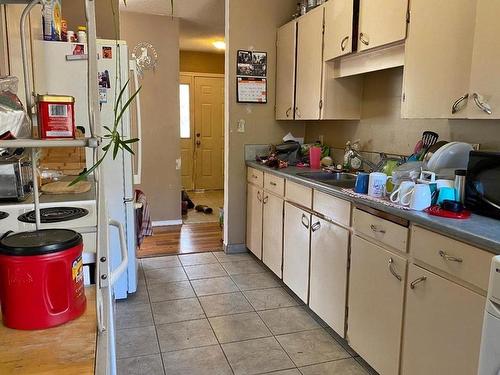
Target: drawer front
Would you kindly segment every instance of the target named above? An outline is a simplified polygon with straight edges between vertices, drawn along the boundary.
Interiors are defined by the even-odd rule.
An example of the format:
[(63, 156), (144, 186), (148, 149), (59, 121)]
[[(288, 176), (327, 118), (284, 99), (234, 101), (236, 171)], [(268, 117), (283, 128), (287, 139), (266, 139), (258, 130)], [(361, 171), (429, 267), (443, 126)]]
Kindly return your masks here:
[(275, 194), (279, 196), (284, 196), (285, 190), (285, 179), (268, 173), (264, 173), (264, 189)]
[(344, 200), (321, 192), (315, 190), (313, 193), (313, 210), (336, 222), (346, 226), (350, 226), (351, 218), (351, 206), (350, 202)]
[(287, 179), (285, 188), (286, 192), (286, 199), (291, 202), (295, 203), (307, 208), (312, 209), (312, 189), (308, 187), (298, 184)]
[(413, 226), (411, 230), (411, 236), (410, 251), (414, 258), (452, 275), (484, 290), (488, 290), (489, 275), (493, 254), (464, 243), (433, 232), (417, 226)]
[(394, 223), (392, 222), (357, 209), (355, 209), (353, 216), (353, 227), (356, 232), (363, 234), (380, 242), (403, 252), (407, 252), (408, 232), (408, 228)]
[(248, 167), (247, 170), (247, 181), (256, 185), (260, 187), (263, 187), (264, 182), (264, 172), (258, 170), (250, 167)]

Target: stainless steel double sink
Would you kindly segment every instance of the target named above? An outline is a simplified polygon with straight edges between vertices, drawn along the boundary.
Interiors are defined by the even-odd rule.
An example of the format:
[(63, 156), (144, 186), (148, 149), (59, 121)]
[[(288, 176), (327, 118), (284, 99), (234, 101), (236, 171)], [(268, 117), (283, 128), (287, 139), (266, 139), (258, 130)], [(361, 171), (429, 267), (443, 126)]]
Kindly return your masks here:
[(297, 176), (313, 181), (337, 187), (346, 188), (352, 188), (354, 187), (357, 175), (353, 173), (341, 172), (332, 172), (318, 171), (316, 172), (305, 172), (297, 173)]

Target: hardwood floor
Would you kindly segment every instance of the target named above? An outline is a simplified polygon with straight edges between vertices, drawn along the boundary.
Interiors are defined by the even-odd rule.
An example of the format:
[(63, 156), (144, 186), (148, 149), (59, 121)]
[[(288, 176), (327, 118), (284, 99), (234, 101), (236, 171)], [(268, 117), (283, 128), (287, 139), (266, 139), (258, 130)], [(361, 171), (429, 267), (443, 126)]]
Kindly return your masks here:
[(154, 228), (154, 234), (150, 237), (146, 237), (141, 247), (138, 252), (138, 257), (141, 258), (153, 257), (162, 255), (192, 253), (222, 250), (222, 231), (218, 223), (202, 223), (200, 224), (185, 224), (181, 226), (159, 227)]

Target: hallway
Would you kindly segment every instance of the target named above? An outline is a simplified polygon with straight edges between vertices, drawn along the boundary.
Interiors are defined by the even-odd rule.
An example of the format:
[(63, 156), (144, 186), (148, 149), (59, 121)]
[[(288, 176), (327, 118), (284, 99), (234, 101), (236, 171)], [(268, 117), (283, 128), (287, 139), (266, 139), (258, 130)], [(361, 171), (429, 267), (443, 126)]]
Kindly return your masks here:
[(360, 360), (345, 343), (287, 290), (280, 281), (249, 254), (226, 255), (222, 252), (216, 252), (145, 259), (141, 260), (139, 291), (126, 301), (117, 303), (117, 342), (118, 374), (123, 375), (141, 374), (158, 375), (223, 375), (227, 374), (324, 375), (332, 374), (345, 375), (357, 375), (368, 374)]

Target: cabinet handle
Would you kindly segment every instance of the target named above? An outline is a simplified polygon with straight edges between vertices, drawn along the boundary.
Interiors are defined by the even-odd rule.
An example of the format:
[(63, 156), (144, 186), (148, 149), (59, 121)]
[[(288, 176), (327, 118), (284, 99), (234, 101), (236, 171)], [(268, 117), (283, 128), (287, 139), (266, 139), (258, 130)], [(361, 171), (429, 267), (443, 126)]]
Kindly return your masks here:
[(368, 46), (369, 44), (369, 39), (368, 35), (364, 33), (360, 33), (359, 36), (359, 40), (364, 44)]
[(257, 179), (258, 177), (258, 176), (253, 174), (252, 177), (253, 179)]
[(265, 196), (263, 199), (263, 204), (266, 204), (268, 202), (269, 196)]
[(305, 214), (302, 214), (302, 216), (301, 221), (303, 226), (307, 229), (309, 229), (309, 220)]
[(469, 95), (470, 94), (466, 93), (455, 101), (452, 105), (452, 114), (459, 112), (463, 107), (459, 105), (464, 101), (468, 99)]
[(257, 198), (259, 202), (262, 202), (261, 194), (259, 190), (257, 193)]
[(419, 278), (410, 283), (410, 287), (411, 289), (415, 289), (416, 285), (427, 280), (427, 277), (425, 276), (423, 276)]
[(311, 227), (312, 232), (314, 232), (320, 229), (321, 228), (321, 224), (318, 220), (318, 222), (314, 223)]
[(349, 39), (349, 36), (347, 36), (343, 38), (340, 44), (342, 52), (343, 51), (345, 51), (346, 47), (346, 43)]
[(291, 114), (292, 109), (290, 106), (286, 111), (286, 117), (289, 118), (290, 116), (290, 112)]
[(372, 224), (373, 225), (370, 225), (371, 230), (376, 233), (379, 233), (384, 234), (387, 232), (383, 229), (380, 229), (376, 226)]
[(490, 105), (484, 101), (482, 96), (477, 93), (473, 93), (473, 96), (472, 94), (475, 103), (482, 111), (490, 115), (492, 114), (492, 111)]
[(278, 186), (277, 185), (276, 183), (271, 181), (270, 184), (270, 185), (274, 186)]
[(298, 107), (295, 107), (295, 113), (297, 118), (301, 118), (301, 114)]
[(461, 263), (463, 262), (463, 259), (461, 258), (456, 257), (448, 255), (447, 253), (441, 250), (440, 252), (439, 250), (439, 255), (444, 259), (448, 261), (456, 262)]
[(389, 269), (391, 273), (394, 277), (400, 281), (402, 281), (402, 277), (395, 271), (394, 266), (394, 262), (393, 258), (390, 258), (388, 264)]

